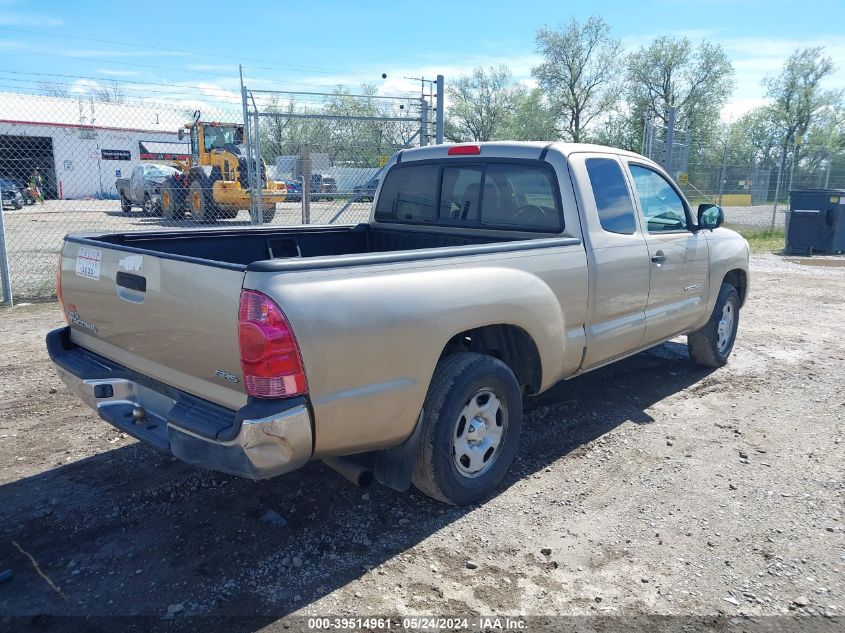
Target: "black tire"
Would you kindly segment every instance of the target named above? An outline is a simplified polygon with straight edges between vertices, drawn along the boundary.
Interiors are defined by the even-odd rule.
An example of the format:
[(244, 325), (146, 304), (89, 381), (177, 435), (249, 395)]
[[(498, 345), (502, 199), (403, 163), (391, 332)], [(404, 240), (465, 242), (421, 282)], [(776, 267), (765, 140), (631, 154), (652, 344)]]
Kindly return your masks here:
[(145, 194), (143, 202), (142, 211), (145, 216), (153, 216), (158, 215), (159, 206), (153, 202), (149, 194)]
[(213, 201), (211, 195), (211, 186), (205, 186), (199, 179), (195, 179), (190, 183), (188, 194), (188, 207), (193, 219), (199, 222), (210, 222), (216, 219), (219, 211)]
[(263, 223), (270, 223), (275, 218), (276, 210), (275, 208), (271, 209), (265, 209), (263, 212)]
[[(740, 304), (738, 292), (735, 287), (724, 282), (721, 287), (712, 313), (709, 320), (702, 328), (688, 334), (687, 338), (688, 350), (690, 357), (696, 364), (708, 367), (721, 367), (726, 364), (735, 343), (740, 314)], [(729, 325), (727, 318), (730, 314)]]
[(238, 216), (239, 210), (235, 209), (220, 209), (218, 206), (216, 214), (216, 219), (222, 220), (227, 219), (233, 219)]
[(127, 198), (123, 192), (120, 192), (120, 196), (121, 210), (124, 214), (129, 214), (132, 209), (132, 205), (131, 201)]
[(184, 192), (170, 181), (166, 180), (162, 184), (160, 192), (161, 194), (161, 201), (160, 206), (163, 218), (167, 220), (181, 219), (184, 215), (184, 210), (183, 206), (184, 202)]
[[(448, 356), (440, 362), (436, 368), (424, 403), (422, 440), (412, 476), (415, 487), (434, 499), (450, 505), (466, 505), (480, 500), (492, 493), (504, 477), (512, 462), (518, 448), (522, 417), (522, 400), (518, 382), (509, 367), (497, 359), (483, 354), (462, 352)], [(486, 392), (492, 393), (502, 406), (494, 415), (495, 424), (501, 427), (501, 440), (487, 458), (487, 448), (477, 474), (467, 474), (470, 462), (468, 458), (459, 471), (458, 462), (469, 456), (456, 449), (456, 439), (470, 433), (469, 421), (462, 414)], [(492, 432), (485, 423), (482, 440)], [(479, 441), (478, 448), (483, 451), (484, 445)]]

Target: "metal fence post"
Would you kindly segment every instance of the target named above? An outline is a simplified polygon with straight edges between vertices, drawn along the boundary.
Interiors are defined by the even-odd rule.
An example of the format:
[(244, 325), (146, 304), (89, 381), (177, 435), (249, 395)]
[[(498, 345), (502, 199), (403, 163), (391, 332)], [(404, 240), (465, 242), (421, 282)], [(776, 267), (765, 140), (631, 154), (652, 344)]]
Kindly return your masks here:
[(666, 141), (665, 158), (664, 167), (674, 180), (675, 177), (673, 167), (674, 136), (675, 126), (676, 110), (674, 106), (670, 106), (668, 113), (668, 120)]
[(311, 165), (309, 147), (303, 146), (300, 151), (300, 159), (301, 163), (300, 167), (302, 182), (302, 224), (310, 224), (311, 183)]
[(724, 187), (724, 183), (726, 176), (726, 166), (728, 150), (728, 145), (726, 141), (724, 145), (721, 167), (719, 172), (718, 195), (718, 200), (717, 204), (720, 205), (722, 204), (723, 193)]
[(263, 225), (264, 208), (263, 201), (263, 163), (260, 150), (260, 124), (258, 108), (253, 96), (254, 116), (254, 146), (255, 158), (254, 169), (256, 193), (256, 204), (257, 208), (255, 212), (253, 224), (259, 225)]
[(435, 115), (436, 119), (435, 130), (435, 143), (439, 145), (444, 143), (444, 123), (445, 115), (444, 111), (445, 105), (445, 81), (443, 75), (437, 75), (436, 82), (436, 110)]
[(428, 102), (424, 99), (420, 99), (420, 146), (427, 146), (429, 143), (428, 118)]
[(784, 146), (780, 160), (778, 164), (778, 168), (775, 193), (775, 197), (773, 205), (771, 224), (771, 230), (774, 230), (776, 222), (776, 216), (778, 205), (778, 200), (780, 193), (780, 189), (782, 177), (782, 171), (786, 156), (786, 146)]
[(240, 78), (244, 125), (244, 144), (247, 155), (247, 182), (249, 186), (249, 211), (251, 222), (254, 220), (254, 198), (252, 170), (252, 162), (250, 158), (251, 137), (250, 128), (250, 119), (248, 111), (248, 101), (247, 90), (243, 83), (243, 77), (242, 66), (240, 66)]
[(6, 243), (4, 220), (3, 215), (4, 211), (3, 207), (2, 196), (0, 196), (0, 265), (2, 269), (0, 272), (0, 276), (2, 276), (2, 287), (4, 304), (12, 308), (14, 304), (10, 278), (8, 253)]

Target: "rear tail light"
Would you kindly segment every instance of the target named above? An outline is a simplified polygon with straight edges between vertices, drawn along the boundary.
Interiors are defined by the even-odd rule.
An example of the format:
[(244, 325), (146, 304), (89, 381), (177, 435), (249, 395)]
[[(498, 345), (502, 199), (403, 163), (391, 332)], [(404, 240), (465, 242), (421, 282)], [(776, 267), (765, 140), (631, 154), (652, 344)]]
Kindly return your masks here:
[(60, 309), (66, 321), (69, 324), (68, 316), (65, 310), (62, 291), (61, 277), (62, 275), (62, 255), (60, 251), (58, 258), (55, 276), (55, 282), (57, 298)]
[(449, 156), (458, 155), (478, 155), (481, 153), (481, 149), (479, 145), (456, 145), (449, 148), (447, 152)]
[(305, 394), (308, 389), (299, 349), (291, 327), (283, 312), (274, 301), (262, 293), (251, 290), (243, 290), (240, 297), (239, 318), (239, 346), (245, 387), (249, 395), (259, 398), (281, 398)]

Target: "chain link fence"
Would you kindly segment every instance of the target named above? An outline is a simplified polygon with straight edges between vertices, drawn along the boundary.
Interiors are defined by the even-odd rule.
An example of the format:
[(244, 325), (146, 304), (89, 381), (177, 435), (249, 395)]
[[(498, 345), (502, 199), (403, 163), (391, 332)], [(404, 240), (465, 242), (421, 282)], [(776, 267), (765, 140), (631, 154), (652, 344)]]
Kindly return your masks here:
[(387, 106), (374, 104), (375, 96), (349, 97), (339, 94), (310, 99), (309, 106), (273, 97), (250, 98), (260, 116), (248, 115), (240, 99), (223, 106), (170, 105), (102, 102), (90, 97), (70, 98), (0, 92), (0, 188), (2, 192), (2, 226), (9, 265), (8, 276), (15, 302), (54, 297), (54, 276), (57, 254), (65, 234), (246, 226), (259, 224), (354, 223), (367, 221), (380, 170), (395, 151), (421, 143), (419, 101), (388, 118)]
[(803, 189), (845, 189), (845, 150), (815, 145), (807, 145), (782, 148), (769, 148), (765, 152), (744, 142), (718, 141), (707, 143), (696, 141), (689, 132), (675, 129), (673, 136), (672, 152), (667, 154), (667, 127), (645, 122), (642, 153), (667, 169), (692, 205), (708, 202), (720, 204), (725, 209), (726, 225), (742, 230), (753, 229), (784, 229), (789, 208), (789, 191)]
[[(70, 98), (0, 92), (0, 184), (8, 279), (16, 302), (53, 297), (56, 256), (65, 234), (237, 226), (367, 222), (382, 166), (396, 150), (434, 141), (436, 124), (427, 101), (419, 97), (383, 98), (373, 95), (312, 95), (299, 103), (290, 94), (244, 90), (242, 98), (196, 111), (196, 104), (107, 103), (90, 97)], [(741, 143), (702, 143), (681, 130), (673, 134), (670, 171), (691, 203), (716, 202), (724, 207), (729, 227), (763, 229), (784, 227), (790, 189), (845, 188), (845, 151), (815, 145), (775, 148), (762, 160), (758, 150)], [(668, 129), (654, 125), (646, 131), (643, 153), (666, 165)]]

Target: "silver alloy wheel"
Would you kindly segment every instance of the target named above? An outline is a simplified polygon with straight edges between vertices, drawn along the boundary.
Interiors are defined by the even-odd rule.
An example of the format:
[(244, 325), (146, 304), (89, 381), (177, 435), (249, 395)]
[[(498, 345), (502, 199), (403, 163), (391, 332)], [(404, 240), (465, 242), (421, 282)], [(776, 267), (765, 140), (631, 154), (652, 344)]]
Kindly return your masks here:
[(143, 208), (144, 214), (152, 215), (155, 209), (155, 205), (152, 200), (148, 195), (144, 200)]
[(733, 303), (727, 300), (723, 307), (722, 315), (718, 325), (717, 331), (718, 337), (717, 346), (720, 354), (724, 354), (729, 346), (732, 338), (735, 315)]
[(508, 416), (505, 406), (492, 390), (485, 388), (479, 390), (468, 399), (456, 421), (452, 441), (452, 451), (453, 461), (458, 473), (467, 478), (475, 478), (487, 472), (498, 458), (502, 441), (507, 431)]

